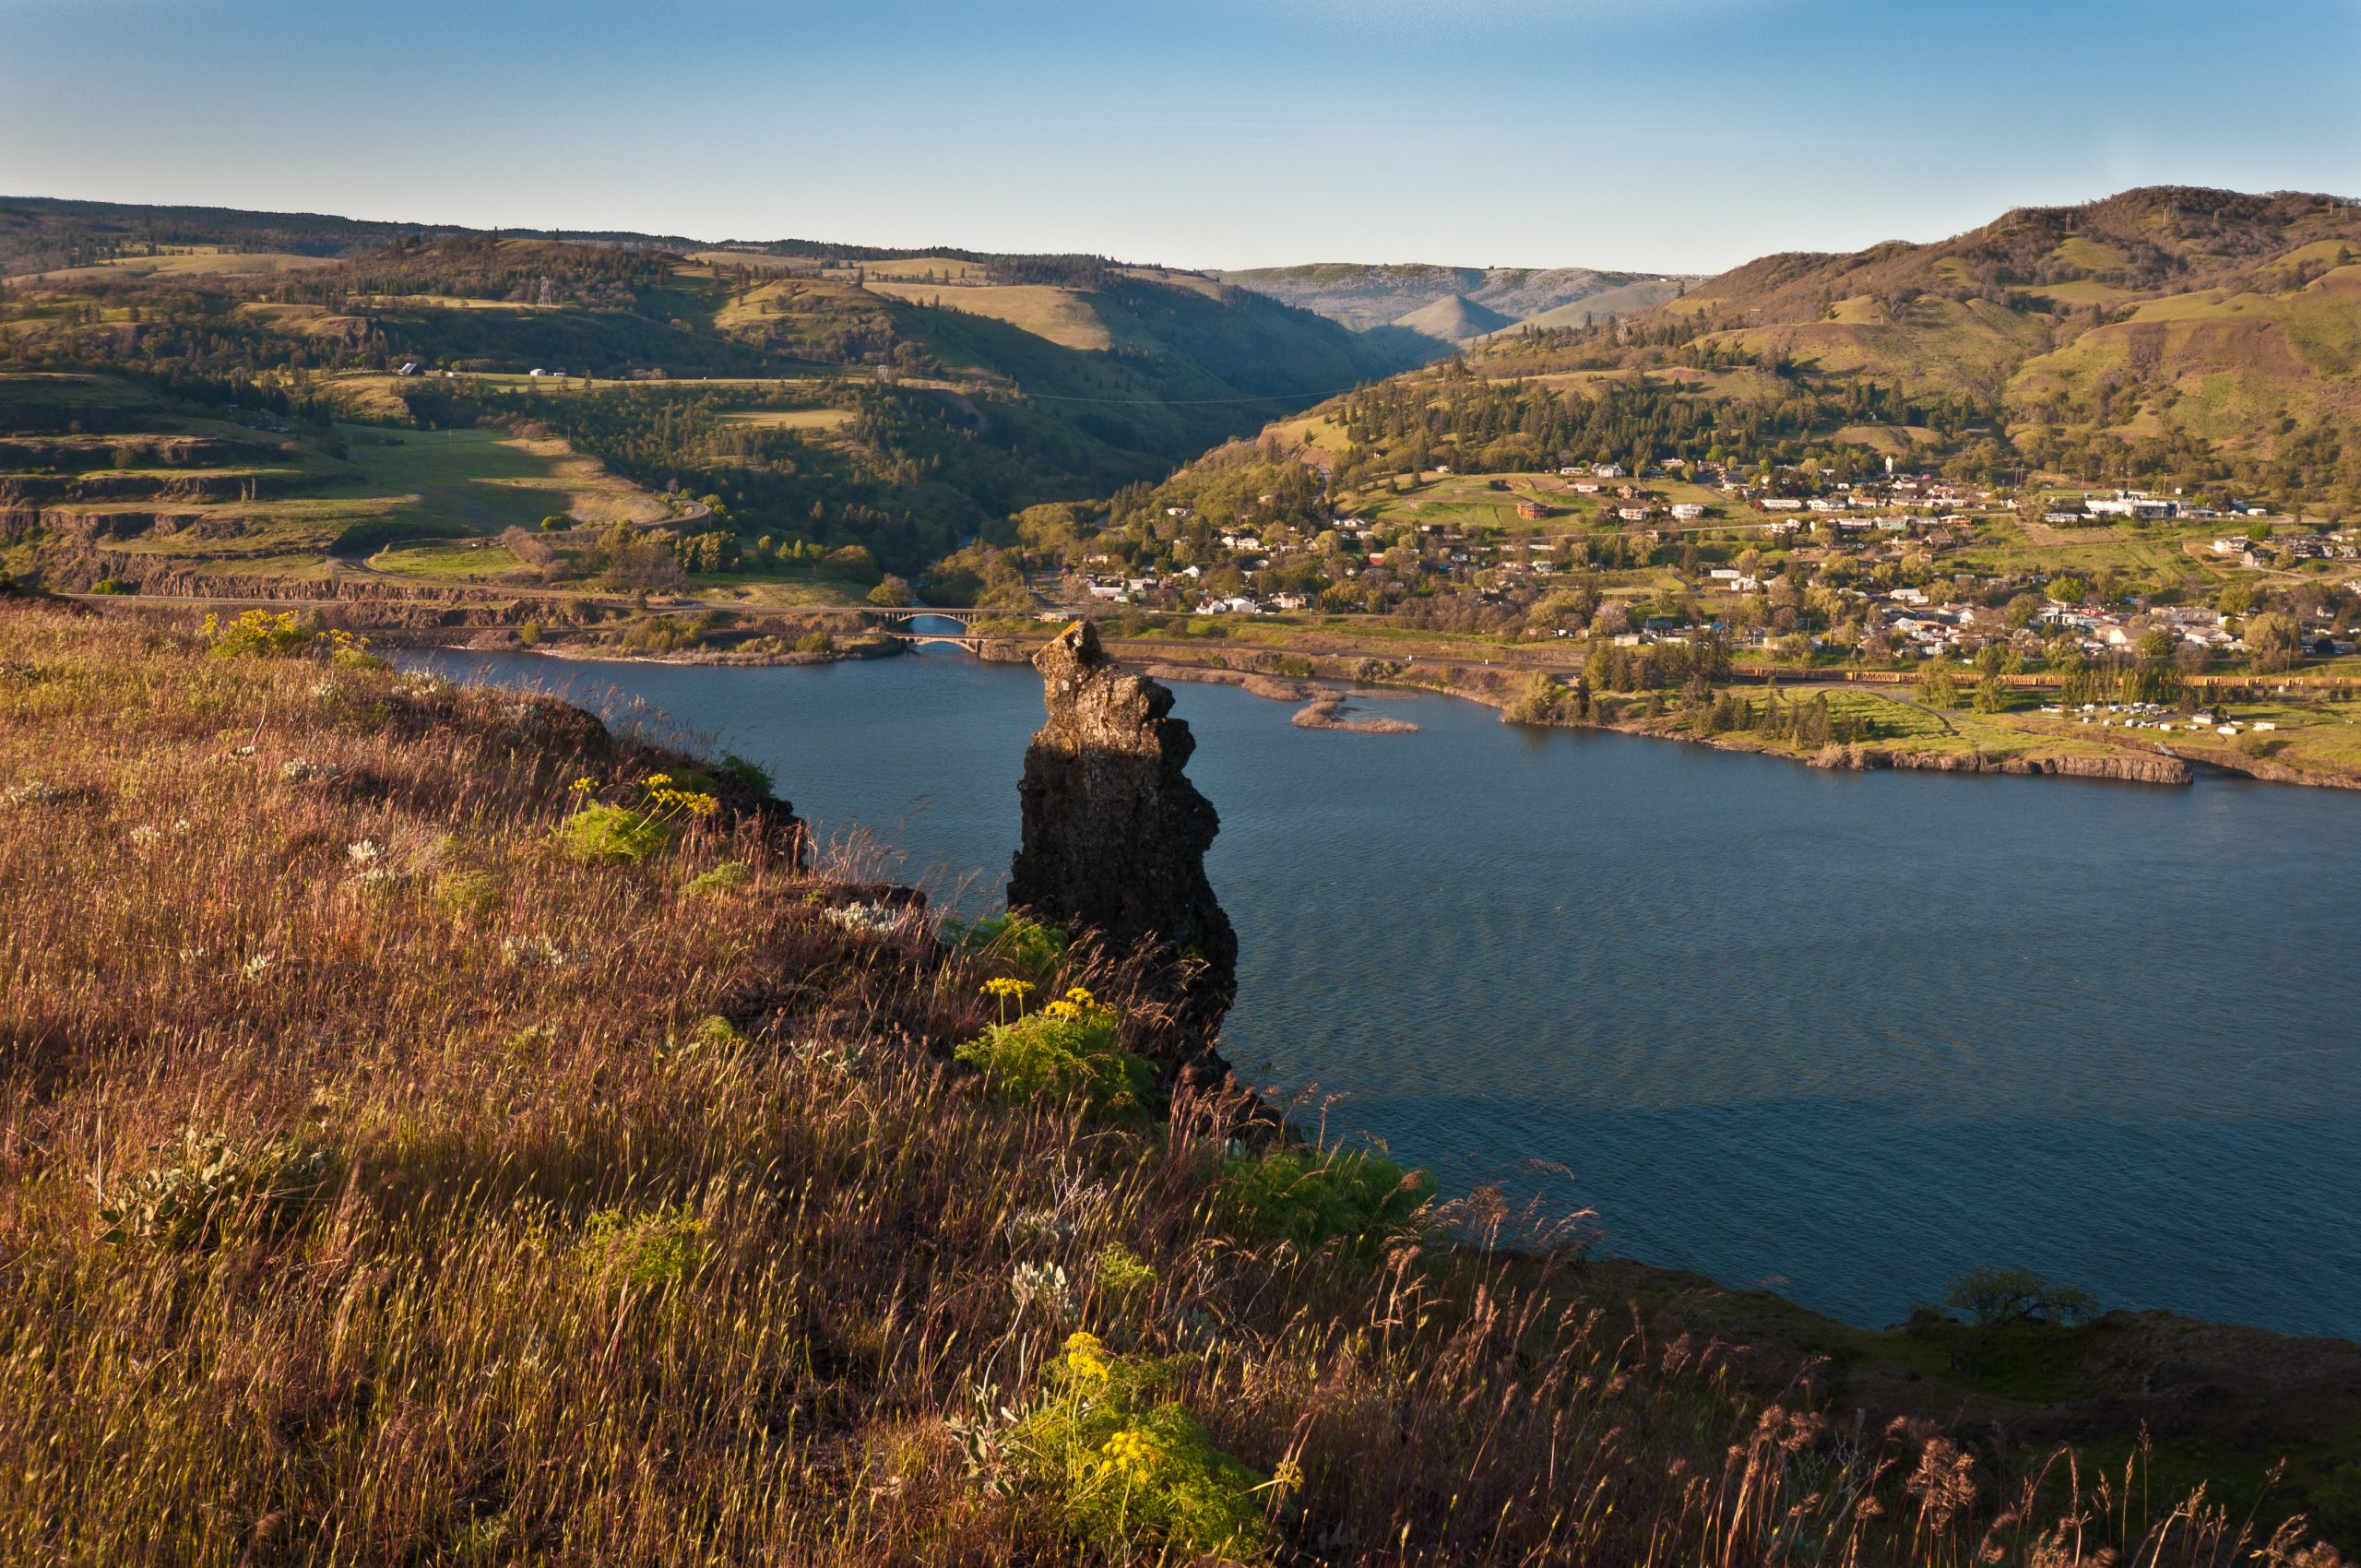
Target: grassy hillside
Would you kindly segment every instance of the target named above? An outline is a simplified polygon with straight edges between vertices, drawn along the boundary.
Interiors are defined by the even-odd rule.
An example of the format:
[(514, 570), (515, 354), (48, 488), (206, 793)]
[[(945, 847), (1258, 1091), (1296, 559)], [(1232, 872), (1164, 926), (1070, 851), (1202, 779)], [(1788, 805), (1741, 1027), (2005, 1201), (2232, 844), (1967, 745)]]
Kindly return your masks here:
[(1437, 346), (1411, 333), (1356, 334), (1317, 315), (1208, 279), (1090, 259), (868, 251), (853, 246), (701, 244), (636, 236), (559, 240), (282, 215), (0, 202), (0, 374), (126, 373), (213, 405), (259, 402), (294, 417), (359, 419), (446, 428), (486, 418), (555, 433), (643, 486), (701, 495), (734, 540), (865, 551), (911, 575), (1027, 505), (1145, 480), (1271, 417), (1429, 359)]
[(2346, 429), (2360, 405), (2361, 207), (2342, 198), (2155, 187), (2075, 208), (2019, 209), (1975, 232), (1931, 244), (1888, 244), (1849, 255), (1773, 255), (1703, 283), (1654, 314), (1698, 353), (1732, 352), (1833, 376), (1888, 380), (1909, 392), (1961, 392), (1999, 405), (2033, 462), (2048, 463), (2065, 452), (2145, 445), (2157, 457), (2176, 445), (2255, 458), (2275, 457), (2323, 428)]
[(119, 376), (52, 374), (0, 377), (0, 568), (77, 590), (103, 580), (154, 592), (249, 591), (265, 583), (318, 582), (397, 540), (491, 535), (559, 517), (585, 529), (669, 523), (679, 504), (632, 483), (556, 437), (492, 426), (427, 431), (314, 421), (181, 398)]
[[(1358, 421), (1372, 472), (1402, 471), (1375, 449), (1489, 470), (1550, 466), (1563, 451), (1582, 462), (1708, 456), (1848, 469), (1899, 454), (1958, 478), (2012, 482), (2042, 472), (2082, 486), (2125, 484), (2361, 506), (2361, 206), (2338, 197), (2162, 188), (2132, 191), (2082, 207), (2018, 209), (1978, 230), (1933, 244), (1888, 243), (1849, 255), (1769, 255), (1616, 317), (1601, 294), (1538, 315), (1473, 347), (1464, 361), (1407, 372), (1380, 389), (1321, 406), (1318, 418), (1341, 426), (1355, 409), (1385, 408), (1383, 418)], [(1348, 291), (1364, 281), (1358, 268), (1309, 268), (1289, 275), (1290, 288)], [(1569, 415), (1565, 403), (1607, 395), (1649, 410), (1636, 418)]]
[[(2106, 1550), (2158, 1566), (2244, 1560), (2253, 1489), (2243, 1481), (2183, 1512), (2142, 1460), (2106, 1473), (1962, 1444), (1930, 1419), (1855, 1415), (1809, 1377), (1680, 1330), (1694, 1288), (1658, 1292), (1546, 1245), (1523, 1257), (1453, 1242), (1549, 1239), (1483, 1196), (1445, 1209), (1382, 1159), (1272, 1146), (1236, 1102), (1109, 1097), (964, 1042), (1077, 1039), (1130, 1081), (1159, 1038), (1136, 977), (1034, 929), (1021, 944), (958, 945), (928, 911), (843, 864), (801, 864), (796, 823), (747, 770), (664, 750), (553, 703), (399, 674), (294, 621), (233, 627), (212, 647), (184, 629), (82, 618), (0, 597), (0, 1235), (10, 1282), (0, 1301), (0, 1554), (13, 1561), (173, 1564), (423, 1562), (1179, 1562), (2051, 1563)], [(2099, 1341), (1952, 1329), (1980, 1379), (2057, 1378), (2067, 1346), (2122, 1355), (2141, 1324)], [(1068, 1033), (991, 995), (986, 981), (1022, 980), (1073, 999)], [(1931, 1333), (1909, 1349), (1939, 1384), (1949, 1342)], [(2295, 1526), (2269, 1561), (2316, 1565)]]

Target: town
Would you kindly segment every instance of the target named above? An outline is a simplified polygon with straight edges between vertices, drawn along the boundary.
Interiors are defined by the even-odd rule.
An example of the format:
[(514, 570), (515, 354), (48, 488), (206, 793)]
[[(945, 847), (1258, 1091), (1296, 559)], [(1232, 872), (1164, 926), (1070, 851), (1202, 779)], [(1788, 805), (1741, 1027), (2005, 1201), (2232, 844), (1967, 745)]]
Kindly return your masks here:
[(1444, 467), (1346, 497), (1296, 484), (1210, 501), (1187, 493), (1223, 470), (1180, 475), (1146, 505), (1116, 504), (1097, 532), (1027, 555), (1037, 588), (1061, 602), (1208, 617), (1384, 613), (1413, 624), (1539, 638), (1605, 638), (1625, 647), (1716, 637), (1735, 655), (1802, 663), (1830, 656), (1881, 662), (1968, 658), (1996, 644), (2019, 663), (2139, 655), (2196, 672), (2226, 659), (2347, 656), (2361, 611), (2346, 583), (2361, 567), (2361, 530), (2283, 514), (2232, 497), (1997, 488), (1901, 470), (1888, 458), (1884, 474), (1845, 481), (1832, 469), (1669, 461), (1630, 474), (1620, 463), (1563, 464), (1552, 474), (1460, 476)]

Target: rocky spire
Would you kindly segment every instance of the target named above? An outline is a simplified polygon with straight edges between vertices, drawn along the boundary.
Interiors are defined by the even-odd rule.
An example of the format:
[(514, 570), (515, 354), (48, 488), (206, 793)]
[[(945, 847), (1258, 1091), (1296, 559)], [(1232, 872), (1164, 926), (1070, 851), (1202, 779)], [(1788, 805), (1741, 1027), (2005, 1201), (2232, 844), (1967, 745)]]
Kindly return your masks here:
[(1077, 622), (1046, 645), (1032, 661), (1044, 677), (1047, 722), (1031, 739), (1022, 782), (1022, 845), (1013, 862), (1006, 901), (1060, 923), (1094, 930), (1118, 950), (1145, 944), (1204, 966), (1191, 982), (1188, 1010), (1208, 1038), (1234, 997), (1237, 940), (1204, 873), (1203, 857), (1219, 829), (1215, 808), (1183, 775), (1194, 743), (1187, 723), (1168, 717), (1174, 699), (1169, 689), (1145, 677), (1123, 672), (1107, 657), (1090, 623)]

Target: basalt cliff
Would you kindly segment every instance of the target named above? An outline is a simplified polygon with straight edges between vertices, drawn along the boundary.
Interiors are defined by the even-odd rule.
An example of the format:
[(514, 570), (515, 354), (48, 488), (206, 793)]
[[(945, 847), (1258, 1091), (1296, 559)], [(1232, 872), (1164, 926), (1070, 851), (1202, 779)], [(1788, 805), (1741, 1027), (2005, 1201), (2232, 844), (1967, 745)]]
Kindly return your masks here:
[(1209, 1042), (1235, 997), (1238, 941), (1204, 871), (1204, 856), (1219, 830), (1214, 805), (1184, 776), (1195, 742), (1186, 722), (1169, 717), (1174, 694), (1153, 679), (1123, 671), (1107, 656), (1092, 625), (1081, 621), (1048, 643), (1032, 660), (1044, 678), (1047, 721), (1031, 738), (1021, 784), (1022, 836), (1007, 887), (1007, 904), (1059, 923), (1094, 931), (1114, 951), (1134, 953), (1170, 968), (1176, 1009), (1192, 1041), (1175, 1064), (1187, 1076), (1225, 1071)]

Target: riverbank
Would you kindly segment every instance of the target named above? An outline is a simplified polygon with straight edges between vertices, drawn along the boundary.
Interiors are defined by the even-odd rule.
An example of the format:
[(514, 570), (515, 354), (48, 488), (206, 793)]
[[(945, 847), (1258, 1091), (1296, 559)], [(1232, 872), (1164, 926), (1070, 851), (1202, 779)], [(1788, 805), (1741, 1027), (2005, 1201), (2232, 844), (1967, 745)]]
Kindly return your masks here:
[[(1159, 637), (1106, 639), (1117, 658), (1183, 679), (1317, 683), (1322, 691), (1390, 689), (1453, 695), (1489, 707), (1520, 723), (1610, 731), (1777, 756), (1810, 766), (2095, 779), (2167, 786), (2186, 784), (2201, 769), (2272, 784), (2361, 790), (2361, 699), (2340, 690), (2247, 689), (2236, 734), (2183, 724), (2169, 731), (2036, 709), (2038, 692), (2011, 690), (2009, 709), (1996, 714), (1935, 710), (1880, 680), (1835, 680), (1804, 670), (1784, 683), (1733, 683), (1724, 690), (1749, 702), (1775, 690), (1783, 701), (1825, 697), (1835, 731), (1858, 727), (1867, 739), (1750, 728), (1701, 730), (1699, 714), (1659, 693), (1596, 694), (1596, 701), (1535, 705), (1527, 696), (1536, 674), (1575, 688), (1562, 663), (1442, 658), (1389, 640), (1317, 651)], [(358, 584), (343, 596), (299, 601), (384, 646), (491, 651), (527, 649), (560, 658), (757, 668), (895, 656), (910, 648), (915, 635), (861, 625), (838, 612), (668, 605), (583, 597), (554, 605), (548, 598), (457, 603), (408, 585)], [(1050, 630), (1036, 623), (1000, 623), (938, 636), (990, 661), (1025, 661)], [(1344, 704), (1315, 693), (1298, 697), (1301, 728), (1400, 733), (1400, 722), (1377, 716), (1344, 717)], [(194, 616), (196, 604), (155, 599), (88, 600), (111, 610)]]
[[(1416, 679), (1358, 660), (1350, 667), (1323, 669), (1314, 661), (1313, 678), (1457, 697), (1495, 709), (1505, 720), (1544, 727), (1598, 731), (1710, 746), (1715, 749), (1775, 756), (1811, 766), (1857, 770), (1886, 769), (2084, 778), (2166, 785), (2188, 785), (2195, 776), (2188, 760), (2169, 753), (2062, 739), (2045, 744), (1952, 732), (1955, 743), (1936, 745), (1892, 742), (1793, 744), (1746, 734), (1700, 734), (1679, 714), (1599, 719), (1558, 713), (1528, 716), (1516, 712), (1525, 696), (1500, 671), (1442, 671), (1442, 678)], [(1241, 673), (1224, 666), (1188, 665), (1172, 661), (1170, 648), (1158, 647), (1149, 671), (1175, 680), (1217, 680), (1255, 689)], [(2276, 781), (2361, 787), (2361, 781), (2314, 778), (2283, 766), (2264, 774), (2244, 758), (2236, 765), (2209, 765)], [(1822, 694), (1895, 707), (1893, 700), (1833, 685), (1800, 684), (1786, 688), (1790, 702)], [(1135, 654), (1119, 642), (1111, 645), (1120, 655)], [(1284, 697), (1294, 699), (1296, 687), (1275, 694)]]
[[(790, 819), (716, 774), (722, 807), (637, 857), (575, 854), (577, 778), (611, 806), (649, 788), (701, 790), (703, 764), (611, 735), (561, 706), (327, 659), (223, 659), (85, 619), (0, 628), (0, 780), (42, 829), (0, 837), (20, 1029), (40, 1067), (8, 1081), (28, 1141), (9, 1171), (17, 1336), (60, 1350), (14, 1365), (10, 1528), (39, 1514), (135, 1545), (149, 1521), (278, 1508), (277, 1538), (300, 1544), (380, 1475), (384, 1453), (428, 1454), (403, 1491), (434, 1514), (434, 1540), (494, 1516), (522, 1539), (596, 1538), (620, 1561), (635, 1538), (599, 1499), (658, 1490), (667, 1528), (705, 1532), (717, 1472), (744, 1498), (793, 1497), (818, 1528), (907, 1546), (948, 1525), (1059, 1557), (1054, 1526), (971, 1483), (958, 1436), (979, 1379), (1026, 1379), (1081, 1324), (1121, 1357), (1175, 1356), (1168, 1389), (1240, 1462), (1303, 1478), (1272, 1526), (1335, 1553), (1382, 1554), (1407, 1526), (1447, 1561), (1562, 1516), (1531, 1455), (1584, 1453), (1644, 1538), (1586, 1539), (1578, 1558), (1624, 1562), (1682, 1515), (1667, 1472), (1821, 1486), (1833, 1473), (1907, 1523), (1905, 1482), (1936, 1440), (1974, 1455), (1963, 1555), (2066, 1441), (2111, 1476), (2154, 1432), (2136, 1467), (2166, 1510), (2201, 1477), (2236, 1518), (2311, 1509), (2335, 1540), (2355, 1430), (2353, 1347), (2138, 1313), (2084, 1325), (1856, 1329), (1765, 1293), (1581, 1253), (1470, 1245), (1499, 1218), (1479, 1193), (1442, 1212), (1454, 1228), (1382, 1258), (1347, 1234), (1279, 1247), (1223, 1207), (1222, 1153), (1179, 1122), (1108, 1123), (994, 1100), (948, 1053), (992, 1021), (973, 969), (884, 890), (798, 863), (775, 832)], [(337, 1180), (184, 1243), (105, 1237), (80, 1173), (98, 1170), (118, 1195), (177, 1158), (185, 1134), (204, 1158), (326, 1160)], [(208, 897), (188, 896), (180, 839), (208, 847)], [(1456, 1538), (1442, 1488), (1491, 1500)], [(1536, 1413), (1465, 1426), (1507, 1387)], [(1119, 981), (1079, 968), (1055, 977), (1126, 1005)], [(137, 1496), (97, 1491), (108, 1460), (143, 1479)], [(2284, 1455), (2290, 1479), (2266, 1493), (2260, 1472)], [(2070, 1500), (2037, 1491), (2045, 1522)]]

